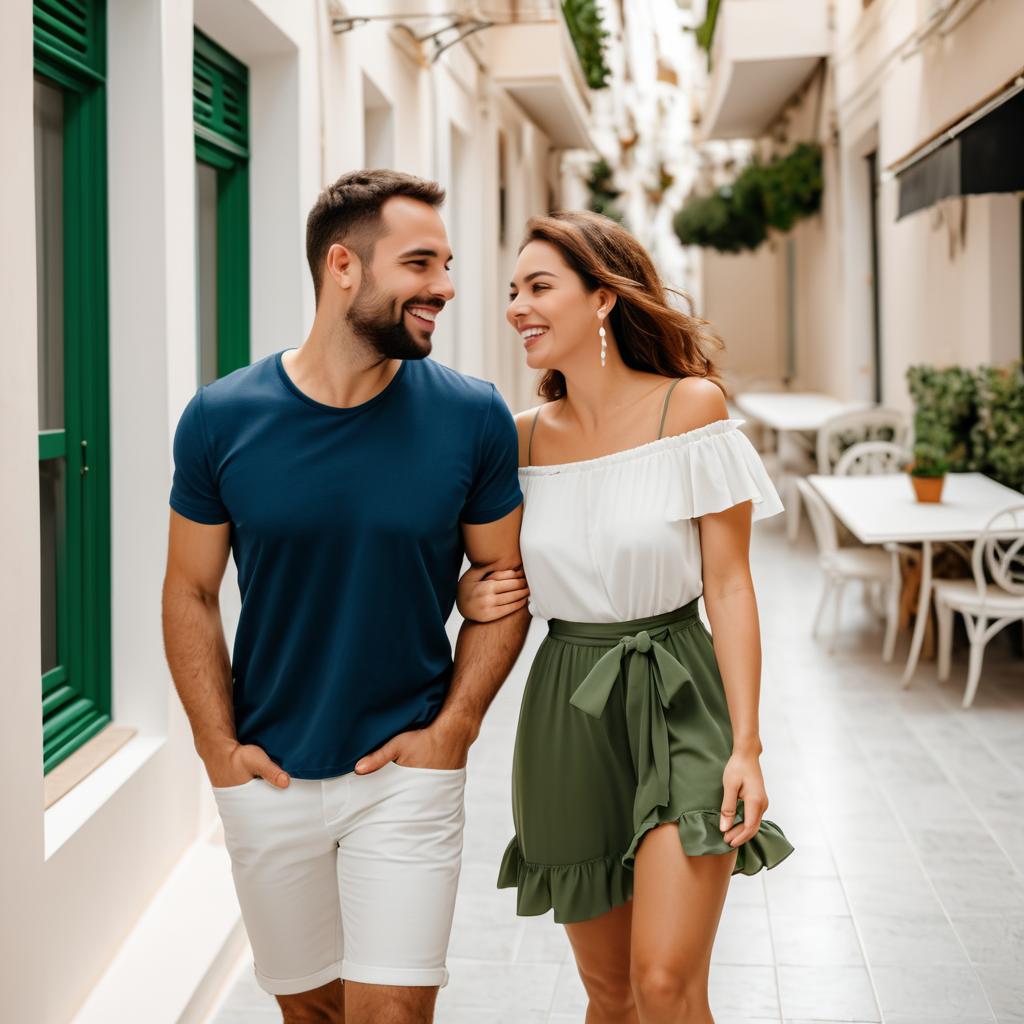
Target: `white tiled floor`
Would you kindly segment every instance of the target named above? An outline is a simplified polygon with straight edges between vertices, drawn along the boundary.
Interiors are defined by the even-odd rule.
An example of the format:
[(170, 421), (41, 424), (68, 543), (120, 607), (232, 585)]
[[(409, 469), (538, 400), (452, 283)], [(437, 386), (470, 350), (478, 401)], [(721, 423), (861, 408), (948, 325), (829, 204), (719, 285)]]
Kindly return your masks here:
[[(990, 645), (981, 687), (973, 709), (959, 709), (966, 659), (959, 649), (950, 683), (936, 684), (933, 662), (924, 662), (910, 691), (898, 687), (906, 636), (891, 667), (881, 663), (881, 630), (854, 594), (848, 594), (845, 628), (833, 657), (809, 636), (820, 580), (806, 528), (797, 546), (787, 545), (779, 518), (756, 526), (753, 559), (760, 600), (765, 659), (762, 705), (763, 764), (771, 803), (768, 817), (782, 825), (797, 851), (772, 872), (734, 877), (715, 949), (710, 991), (717, 1024), (802, 1024), (825, 1021), (896, 1024), (1024, 1024), (1024, 661), (1013, 653), (1009, 630)], [(508, 780), (515, 721), (526, 670), (543, 629), (536, 623), (527, 650), (493, 707), (470, 761), (465, 864), (449, 959), (452, 981), (439, 997), (437, 1024), (581, 1024), (586, 1004), (561, 930), (548, 919), (518, 919), (512, 892), (494, 889), (495, 871), (511, 831)], [(245, 968), (215, 1024), (261, 1024), (281, 1018)]]

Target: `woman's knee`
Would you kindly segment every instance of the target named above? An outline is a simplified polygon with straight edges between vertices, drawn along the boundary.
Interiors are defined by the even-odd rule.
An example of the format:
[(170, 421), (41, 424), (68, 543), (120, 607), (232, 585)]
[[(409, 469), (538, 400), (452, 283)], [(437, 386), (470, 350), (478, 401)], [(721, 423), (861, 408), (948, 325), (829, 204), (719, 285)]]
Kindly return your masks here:
[(656, 1020), (667, 1019), (667, 1013), (671, 1011), (671, 1019), (680, 1021), (705, 1020), (708, 1009), (706, 984), (690, 976), (683, 969), (658, 962), (644, 965), (635, 965), (632, 972), (631, 985), (634, 999), (642, 1017), (649, 1016)]
[(628, 1019), (634, 1008), (633, 990), (628, 972), (615, 973), (593, 972), (586, 972), (581, 971), (581, 977), (591, 1008), (604, 1020)]

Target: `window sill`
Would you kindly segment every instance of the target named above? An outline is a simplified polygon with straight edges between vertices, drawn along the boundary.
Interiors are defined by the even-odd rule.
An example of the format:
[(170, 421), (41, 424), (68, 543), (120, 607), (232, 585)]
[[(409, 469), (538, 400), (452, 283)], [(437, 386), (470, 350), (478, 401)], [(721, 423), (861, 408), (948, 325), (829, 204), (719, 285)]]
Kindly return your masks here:
[(122, 726), (109, 725), (52, 770), (44, 778), (44, 809), (48, 809), (111, 757), (135, 735), (136, 730)]
[[(143, 737), (136, 735), (134, 730), (111, 725), (56, 768), (46, 778), (45, 791), (48, 804), (44, 812), (44, 858), (48, 860), (164, 745), (164, 737)], [(52, 785), (49, 780), (67, 766), (63, 784), (59, 777)]]

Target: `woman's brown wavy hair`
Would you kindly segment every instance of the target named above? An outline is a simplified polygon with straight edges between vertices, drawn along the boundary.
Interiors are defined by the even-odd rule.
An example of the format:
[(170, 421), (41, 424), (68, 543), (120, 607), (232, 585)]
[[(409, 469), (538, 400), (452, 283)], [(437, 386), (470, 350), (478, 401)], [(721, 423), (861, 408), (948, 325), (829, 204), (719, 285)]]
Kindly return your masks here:
[[(590, 293), (603, 287), (618, 296), (608, 320), (622, 359), (629, 368), (674, 378), (694, 376), (708, 378), (725, 391), (709, 351), (723, 348), (721, 341), (707, 329), (708, 322), (690, 315), (668, 304), (668, 293), (680, 295), (689, 303), (689, 297), (662, 284), (647, 252), (635, 238), (614, 220), (589, 211), (567, 211), (530, 219), (519, 252), (532, 241), (541, 240), (556, 247)], [(548, 369), (542, 378), (537, 393), (549, 402), (566, 396), (566, 380), (560, 371)]]

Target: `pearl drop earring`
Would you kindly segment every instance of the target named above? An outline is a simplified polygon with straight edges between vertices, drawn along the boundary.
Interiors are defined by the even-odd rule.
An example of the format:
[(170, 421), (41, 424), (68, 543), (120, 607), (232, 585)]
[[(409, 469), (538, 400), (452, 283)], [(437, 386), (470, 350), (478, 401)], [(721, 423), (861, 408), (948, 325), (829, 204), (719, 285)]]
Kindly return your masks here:
[[(602, 322), (599, 329), (600, 347), (600, 359), (602, 368), (606, 367), (606, 354), (607, 350), (606, 331)], [(600, 319), (603, 319), (603, 311), (598, 314)]]

